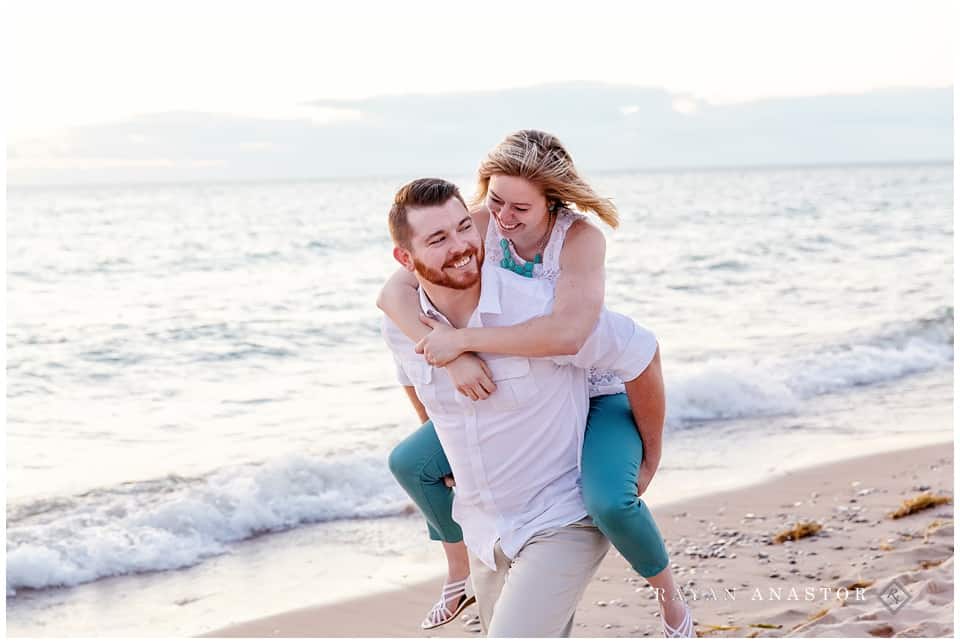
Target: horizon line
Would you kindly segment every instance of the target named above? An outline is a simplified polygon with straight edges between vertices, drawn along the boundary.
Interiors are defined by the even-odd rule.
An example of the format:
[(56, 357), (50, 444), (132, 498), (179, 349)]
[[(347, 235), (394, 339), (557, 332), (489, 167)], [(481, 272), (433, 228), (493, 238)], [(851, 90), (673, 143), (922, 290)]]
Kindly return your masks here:
[[(269, 178), (234, 179), (142, 180), (109, 182), (99, 181), (72, 183), (5, 183), (6, 189), (55, 189), (106, 188), (148, 186), (152, 187), (175, 186), (303, 183), (317, 183), (339, 181), (363, 181), (394, 179), (409, 181), (410, 174), (387, 174)], [(591, 176), (606, 176), (620, 174), (647, 174), (752, 171), (799, 170), (810, 169), (953, 165), (955, 159), (929, 159), (919, 160), (857, 161), (843, 162), (750, 164), (746, 165), (670, 166), (650, 166), (601, 170), (583, 173)], [(457, 171), (446, 176), (459, 177), (465, 176)]]

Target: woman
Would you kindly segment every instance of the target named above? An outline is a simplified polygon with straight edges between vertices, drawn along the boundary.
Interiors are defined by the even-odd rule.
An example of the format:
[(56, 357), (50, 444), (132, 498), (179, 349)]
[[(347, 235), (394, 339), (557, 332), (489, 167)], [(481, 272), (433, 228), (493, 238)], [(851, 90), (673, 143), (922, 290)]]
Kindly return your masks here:
[[(377, 304), (417, 345), (431, 365), (446, 367), (459, 391), (474, 400), (485, 399), (496, 387), (475, 351), (535, 357), (576, 353), (594, 328), (603, 305), (605, 240), (601, 232), (567, 204), (592, 212), (613, 228), (619, 223), (616, 210), (610, 201), (600, 198), (578, 174), (570, 156), (557, 138), (541, 131), (525, 130), (512, 134), (491, 151), (480, 165), (474, 222), (485, 235), (486, 261), (531, 278), (551, 280), (556, 286), (553, 312), (512, 327), (454, 329), (420, 316), (415, 281), (407, 271), (398, 271), (386, 284)], [(652, 444), (645, 450), (621, 382), (612, 373), (590, 371), (591, 404), (581, 459), (583, 498), (595, 523), (640, 575), (657, 589), (665, 633), (669, 636), (693, 636), (692, 619), (673, 582), (667, 552), (650, 511), (639, 497), (652, 479), (660, 460), (658, 437), (663, 418), (649, 436)], [(421, 626), (428, 629), (449, 622), (470, 602), (468, 557), (459, 528), (451, 517), (450, 469), (430, 421), (396, 447), (390, 455), (391, 471), (424, 513), (432, 539), (442, 541), (448, 563), (448, 574), (441, 596)], [(659, 369), (659, 351), (652, 364)]]

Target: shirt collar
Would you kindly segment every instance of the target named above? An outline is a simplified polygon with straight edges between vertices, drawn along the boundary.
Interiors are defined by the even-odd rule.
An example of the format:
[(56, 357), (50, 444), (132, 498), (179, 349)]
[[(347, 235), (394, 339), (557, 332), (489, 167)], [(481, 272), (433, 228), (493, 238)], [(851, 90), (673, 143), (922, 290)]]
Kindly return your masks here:
[(440, 320), (450, 325), (449, 321), (433, 304), (422, 287), (418, 287), (418, 292), (421, 311), (429, 317)]

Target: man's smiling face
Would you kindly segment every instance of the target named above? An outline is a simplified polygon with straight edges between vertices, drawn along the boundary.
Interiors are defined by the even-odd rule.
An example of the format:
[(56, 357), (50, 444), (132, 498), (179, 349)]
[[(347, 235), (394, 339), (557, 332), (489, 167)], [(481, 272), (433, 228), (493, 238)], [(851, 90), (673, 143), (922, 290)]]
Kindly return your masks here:
[(408, 269), (412, 268), (419, 278), (442, 287), (457, 289), (469, 289), (479, 281), (484, 252), (482, 240), (466, 209), (458, 199), (451, 198), (441, 205), (409, 209), (407, 217), (410, 228), (409, 264), (404, 262)]

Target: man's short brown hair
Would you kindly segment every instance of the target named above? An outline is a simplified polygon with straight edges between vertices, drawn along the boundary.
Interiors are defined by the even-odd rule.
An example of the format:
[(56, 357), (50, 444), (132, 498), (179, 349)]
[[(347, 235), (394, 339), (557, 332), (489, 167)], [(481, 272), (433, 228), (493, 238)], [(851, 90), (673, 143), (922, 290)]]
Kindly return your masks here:
[(421, 178), (410, 182), (400, 188), (396, 194), (388, 218), (390, 234), (395, 244), (404, 249), (410, 250), (410, 228), (408, 220), (408, 209), (413, 208), (444, 205), (450, 198), (456, 198), (466, 209), (466, 204), (457, 186), (450, 182), (439, 178)]

